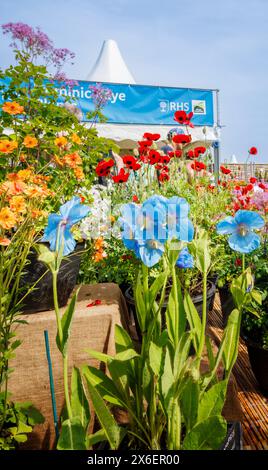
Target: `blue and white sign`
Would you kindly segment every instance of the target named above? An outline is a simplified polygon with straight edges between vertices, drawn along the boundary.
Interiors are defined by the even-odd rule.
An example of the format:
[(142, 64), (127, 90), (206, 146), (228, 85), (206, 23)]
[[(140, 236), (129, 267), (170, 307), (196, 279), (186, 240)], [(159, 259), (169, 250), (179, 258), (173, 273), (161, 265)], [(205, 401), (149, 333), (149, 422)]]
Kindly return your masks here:
[[(108, 123), (123, 124), (174, 125), (174, 111), (183, 110), (188, 113), (192, 111), (193, 115), (192, 121), (195, 126), (214, 126), (213, 99), (213, 91), (209, 90), (182, 88), (136, 85), (102, 83), (103, 87), (111, 89), (111, 97), (104, 107), (103, 111)], [(96, 84), (95, 82), (79, 81), (77, 86), (70, 88), (61, 84), (56, 86), (59, 96), (59, 103), (62, 103), (67, 95), (73, 97), (83, 114), (83, 121), (88, 121), (86, 116), (88, 112), (94, 110), (94, 104), (92, 98), (91, 86)]]

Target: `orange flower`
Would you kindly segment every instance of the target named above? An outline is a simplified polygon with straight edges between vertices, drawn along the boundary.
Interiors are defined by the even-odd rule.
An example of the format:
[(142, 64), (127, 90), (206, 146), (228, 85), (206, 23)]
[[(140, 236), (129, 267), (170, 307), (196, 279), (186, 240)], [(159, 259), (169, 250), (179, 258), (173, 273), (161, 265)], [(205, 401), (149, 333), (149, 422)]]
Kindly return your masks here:
[(31, 179), (33, 176), (32, 170), (29, 168), (26, 169), (17, 171), (19, 172), (17, 173), (21, 181), (27, 181), (31, 180)]
[(0, 152), (3, 153), (9, 154), (13, 152), (18, 146), (18, 144), (16, 141), (12, 141), (5, 139), (4, 140), (0, 140)]
[(60, 147), (58, 148), (64, 148), (62, 147), (66, 146), (67, 142), (67, 139), (63, 136), (59, 137), (57, 137), (54, 142), (56, 146)]
[(25, 191), (26, 195), (30, 198), (41, 197), (46, 197), (49, 193), (49, 192), (45, 186), (42, 187), (38, 186), (31, 186), (33, 187), (28, 187)]
[(11, 240), (7, 238), (0, 238), (0, 245), (3, 246), (8, 246), (11, 242)]
[(2, 107), (3, 111), (4, 111), (7, 113), (12, 115), (21, 114), (24, 112), (24, 107), (20, 105), (16, 102), (15, 101), (13, 102), (5, 102)]
[(19, 194), (24, 192), (27, 187), (27, 185), (23, 182), (20, 180), (16, 181), (7, 181), (3, 183), (0, 187), (0, 194), (6, 192), (8, 196), (11, 196)]
[(26, 155), (22, 153), (21, 153), (19, 158), (21, 162), (24, 162), (22, 163), (26, 162)]
[(78, 153), (77, 152), (73, 152), (75, 153), (65, 155), (64, 157), (64, 161), (70, 168), (74, 168), (77, 166), (82, 164), (82, 160)]
[(80, 138), (77, 134), (73, 133), (75, 134), (72, 134), (71, 138), (72, 142), (76, 143), (77, 144), (81, 144), (81, 142), (82, 142)]
[(19, 173), (9, 173), (7, 176), (8, 180), (11, 181), (21, 181), (21, 179), (18, 174)]
[(13, 212), (7, 207), (3, 207), (0, 211), (0, 225), (3, 229), (7, 229), (8, 230), (14, 227), (16, 223), (16, 218)]
[(31, 217), (34, 219), (46, 216), (47, 214), (47, 212), (42, 210), (36, 209), (35, 209), (31, 211)]
[(23, 143), (26, 148), (33, 148), (37, 146), (38, 145), (38, 141), (35, 137), (28, 135), (24, 138), (24, 139)]
[(33, 182), (34, 183), (38, 185), (43, 183), (45, 181), (49, 181), (51, 179), (50, 176), (40, 175), (35, 175), (32, 180)]
[(56, 155), (54, 155), (53, 158), (53, 160), (57, 165), (62, 167), (63, 165), (64, 167), (64, 163), (65, 163), (63, 159), (62, 159)]
[(74, 173), (78, 181), (79, 180), (83, 180), (85, 177), (84, 173), (82, 169), (83, 168), (78, 167), (76, 168), (74, 168)]
[(24, 197), (20, 195), (16, 196), (13, 196), (10, 201), (10, 208), (16, 213), (25, 213), (26, 211), (26, 205)]
[(100, 237), (96, 239), (95, 244), (95, 249), (98, 250), (102, 249), (104, 244), (104, 241), (102, 237)]

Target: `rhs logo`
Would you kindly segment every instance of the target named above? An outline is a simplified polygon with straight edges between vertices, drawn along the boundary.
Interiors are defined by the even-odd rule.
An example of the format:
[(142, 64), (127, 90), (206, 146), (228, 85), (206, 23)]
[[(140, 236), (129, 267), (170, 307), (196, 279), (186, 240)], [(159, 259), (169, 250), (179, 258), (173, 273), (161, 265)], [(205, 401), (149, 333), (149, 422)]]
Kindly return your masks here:
[(192, 100), (192, 110), (193, 114), (199, 114), (205, 115), (206, 113), (206, 102), (203, 100)]

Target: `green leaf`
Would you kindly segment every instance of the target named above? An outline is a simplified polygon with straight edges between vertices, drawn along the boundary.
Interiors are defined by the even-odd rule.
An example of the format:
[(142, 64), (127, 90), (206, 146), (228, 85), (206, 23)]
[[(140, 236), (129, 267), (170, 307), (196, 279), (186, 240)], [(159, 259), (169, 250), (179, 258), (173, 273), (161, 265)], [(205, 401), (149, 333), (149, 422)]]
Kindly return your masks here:
[(219, 415), (221, 414), (224, 404), (226, 395), (227, 383), (226, 379), (214, 385), (207, 391), (203, 394), (199, 405), (198, 414), (198, 422), (201, 422), (210, 417), (210, 416)]
[(86, 450), (86, 432), (79, 418), (74, 416), (72, 419), (68, 419), (63, 422), (60, 435), (57, 446), (57, 450)]
[(222, 342), (224, 343), (223, 353), (222, 357), (225, 369), (227, 374), (229, 375), (236, 361), (238, 353), (238, 349), (240, 333), (241, 313), (238, 309), (234, 309), (229, 316), (226, 328), (225, 329), (223, 338)]
[(205, 230), (201, 230), (197, 239), (194, 239), (190, 245), (189, 244), (190, 252), (194, 254), (195, 260), (195, 264), (198, 270), (202, 273), (208, 273), (210, 267), (211, 261), (209, 246), (210, 246), (210, 240), (208, 234)]
[(29, 424), (32, 426), (37, 425), (35, 424), (40, 424), (44, 423), (45, 419), (43, 415), (40, 412), (40, 411), (33, 406), (30, 406), (30, 407), (25, 414), (27, 415), (27, 419)]
[(99, 430), (93, 434), (87, 435), (86, 440), (86, 445), (87, 449), (92, 449), (92, 447), (100, 442), (107, 441), (107, 438), (105, 433), (103, 429), (101, 429)]
[(183, 442), (183, 450), (215, 450), (219, 449), (224, 440), (227, 431), (227, 427), (225, 419), (221, 416), (212, 416), (194, 426), (190, 432), (186, 434), (186, 436)]
[(85, 351), (92, 357), (100, 361), (100, 362), (104, 362), (106, 364), (110, 364), (108, 363), (115, 359), (114, 358), (113, 356), (110, 356), (104, 353), (99, 352), (91, 349), (86, 349)]
[(57, 334), (56, 341), (58, 348), (64, 356), (66, 354), (67, 350), (68, 342), (70, 334), (71, 326), (76, 304), (77, 298), (79, 292), (79, 288), (77, 290), (72, 297), (72, 298), (64, 314), (61, 319), (61, 322), (63, 335), (62, 344), (60, 341), (59, 334)]
[(149, 290), (149, 299), (150, 307), (148, 308), (152, 309), (154, 302), (156, 299), (157, 295), (162, 289), (166, 279), (168, 275), (168, 271), (160, 273), (151, 286)]
[(133, 348), (133, 344), (131, 339), (126, 330), (119, 325), (115, 324), (115, 336), (116, 352), (119, 353), (126, 350), (127, 349), (131, 349)]
[(19, 443), (23, 443), (27, 441), (28, 437), (26, 434), (17, 434), (14, 436), (14, 440)]
[(90, 420), (90, 413), (89, 404), (85, 392), (79, 368), (74, 367), (72, 371), (71, 388), (71, 406), (72, 412), (74, 417), (78, 417), (79, 418), (84, 429), (87, 430)]
[(89, 381), (92, 386), (96, 388), (101, 395), (103, 399), (107, 401), (120, 407), (124, 406), (123, 398), (120, 392), (117, 388), (113, 381), (105, 374), (100, 370), (90, 366), (84, 366), (82, 370), (83, 375), (88, 383)]
[(160, 376), (161, 364), (163, 351), (162, 348), (152, 342), (150, 343), (149, 352), (149, 364), (154, 374), (159, 377)]
[(120, 443), (121, 437), (121, 433), (120, 428), (117, 424), (113, 416), (108, 408), (105, 403), (100, 394), (94, 386), (87, 380), (87, 385), (93, 405), (96, 414), (104, 432), (112, 450), (118, 449)]
[(130, 349), (123, 351), (115, 355), (114, 359), (121, 362), (128, 361), (131, 359), (136, 358), (134, 357), (139, 357), (139, 354), (133, 349)]
[(193, 335), (193, 342), (195, 350), (198, 351), (201, 336), (202, 328), (200, 317), (192, 300), (190, 294), (186, 290), (184, 298), (184, 308), (186, 313), (187, 319), (189, 323), (191, 331)]
[(260, 305), (262, 305), (262, 296), (261, 292), (255, 289), (251, 291), (251, 295), (253, 299), (254, 300)]
[(181, 401), (181, 407), (185, 422), (187, 431), (190, 431), (197, 421), (198, 408), (199, 404), (199, 383), (193, 380), (188, 380), (183, 390)]

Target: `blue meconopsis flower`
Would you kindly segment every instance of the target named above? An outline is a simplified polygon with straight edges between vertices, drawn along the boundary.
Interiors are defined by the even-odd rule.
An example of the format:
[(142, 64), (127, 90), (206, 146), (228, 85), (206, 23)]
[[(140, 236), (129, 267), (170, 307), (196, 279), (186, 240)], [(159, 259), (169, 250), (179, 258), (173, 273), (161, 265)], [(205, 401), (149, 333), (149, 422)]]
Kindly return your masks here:
[(159, 261), (163, 254), (165, 242), (174, 238), (179, 240), (190, 242), (193, 238), (194, 232), (193, 223), (188, 219), (189, 206), (185, 199), (176, 197), (168, 199), (162, 196), (154, 195), (146, 200), (141, 206), (133, 203), (123, 205), (121, 209), (122, 216), (119, 220), (122, 228), (122, 238), (126, 247), (133, 250), (138, 258), (140, 258), (145, 265), (149, 267), (153, 266)]
[(177, 266), (182, 269), (193, 268), (194, 266), (194, 261), (193, 257), (189, 252), (187, 247), (184, 247), (181, 251), (179, 255), (178, 259), (176, 263)]
[(240, 210), (236, 212), (235, 217), (228, 216), (223, 220), (218, 223), (216, 229), (218, 234), (229, 234), (228, 242), (230, 247), (235, 251), (242, 253), (249, 253), (256, 249), (260, 246), (260, 237), (254, 231), (254, 230), (263, 228), (265, 224), (264, 220), (257, 212), (245, 210)]
[(71, 253), (74, 249), (76, 245), (76, 242), (71, 232), (71, 227), (85, 217), (88, 213), (90, 209), (89, 207), (80, 203), (80, 197), (73, 197), (72, 199), (60, 207), (60, 214), (50, 214), (48, 218), (48, 224), (44, 231), (44, 235), (42, 241), (50, 243), (50, 247), (51, 251), (55, 251), (57, 247), (57, 242), (59, 247), (64, 243), (63, 255), (65, 256)]

